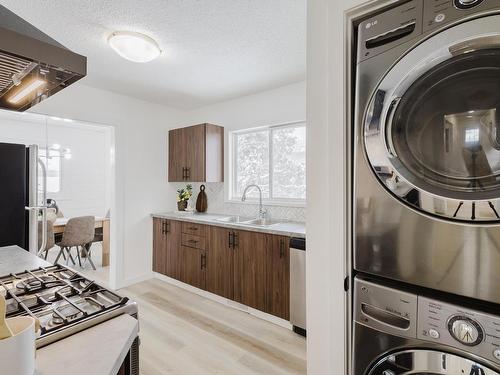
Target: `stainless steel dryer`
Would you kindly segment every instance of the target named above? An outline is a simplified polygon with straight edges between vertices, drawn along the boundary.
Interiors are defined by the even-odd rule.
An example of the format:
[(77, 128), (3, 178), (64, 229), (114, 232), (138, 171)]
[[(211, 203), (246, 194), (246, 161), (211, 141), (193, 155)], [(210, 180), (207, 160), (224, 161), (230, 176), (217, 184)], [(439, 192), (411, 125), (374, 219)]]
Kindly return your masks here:
[(411, 374), (442, 375), (500, 375), (500, 339), (499, 335), (500, 317), (475, 310), (378, 284), (372, 281), (356, 278), (354, 285), (354, 348), (352, 366), (352, 375), (407, 375)]
[(358, 271), (469, 297), (500, 303), (500, 114), (500, 0), (413, 0), (368, 18), (357, 26), (357, 54), (354, 143), (354, 268)]

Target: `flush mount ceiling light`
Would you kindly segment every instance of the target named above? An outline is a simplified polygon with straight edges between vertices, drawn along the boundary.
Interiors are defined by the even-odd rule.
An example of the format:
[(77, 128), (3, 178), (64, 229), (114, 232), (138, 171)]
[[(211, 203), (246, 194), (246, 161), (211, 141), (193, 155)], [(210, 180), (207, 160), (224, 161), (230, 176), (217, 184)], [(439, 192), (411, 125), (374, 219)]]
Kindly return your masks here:
[(143, 63), (151, 61), (158, 57), (161, 53), (161, 49), (155, 40), (141, 33), (125, 31), (115, 31), (108, 38), (108, 44), (121, 56), (126, 59), (134, 62)]

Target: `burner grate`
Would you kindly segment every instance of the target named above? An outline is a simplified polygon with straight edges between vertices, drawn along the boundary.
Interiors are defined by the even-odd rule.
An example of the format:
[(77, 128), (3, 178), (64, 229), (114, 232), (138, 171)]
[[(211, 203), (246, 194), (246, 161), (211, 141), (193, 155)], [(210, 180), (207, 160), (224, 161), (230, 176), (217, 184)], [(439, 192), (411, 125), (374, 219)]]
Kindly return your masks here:
[(100, 286), (94, 282), (60, 265), (37, 269), (21, 273), (0, 277), (0, 286), (5, 295), (7, 306), (7, 317), (23, 315), (29, 315), (40, 321), (41, 337), (68, 327), (91, 318), (118, 308), (127, 304), (128, 298), (122, 297), (115, 293)]

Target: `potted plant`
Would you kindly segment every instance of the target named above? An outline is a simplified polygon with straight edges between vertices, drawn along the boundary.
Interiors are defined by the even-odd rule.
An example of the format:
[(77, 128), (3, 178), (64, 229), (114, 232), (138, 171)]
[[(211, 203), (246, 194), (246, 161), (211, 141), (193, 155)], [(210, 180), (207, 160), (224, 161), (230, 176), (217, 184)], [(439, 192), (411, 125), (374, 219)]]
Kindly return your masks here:
[(187, 207), (188, 200), (191, 198), (192, 194), (192, 185), (188, 183), (185, 188), (177, 190), (177, 202), (178, 210), (181, 211), (185, 211)]

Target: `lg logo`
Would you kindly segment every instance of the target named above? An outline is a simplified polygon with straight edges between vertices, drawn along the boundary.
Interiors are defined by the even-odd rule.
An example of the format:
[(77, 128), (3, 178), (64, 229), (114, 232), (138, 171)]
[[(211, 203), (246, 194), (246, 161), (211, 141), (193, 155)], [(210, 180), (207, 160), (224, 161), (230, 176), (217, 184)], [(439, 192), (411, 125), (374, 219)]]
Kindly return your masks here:
[(377, 20), (373, 20), (375, 21), (368, 22), (365, 26), (366, 29), (368, 29), (378, 24), (378, 21)]

